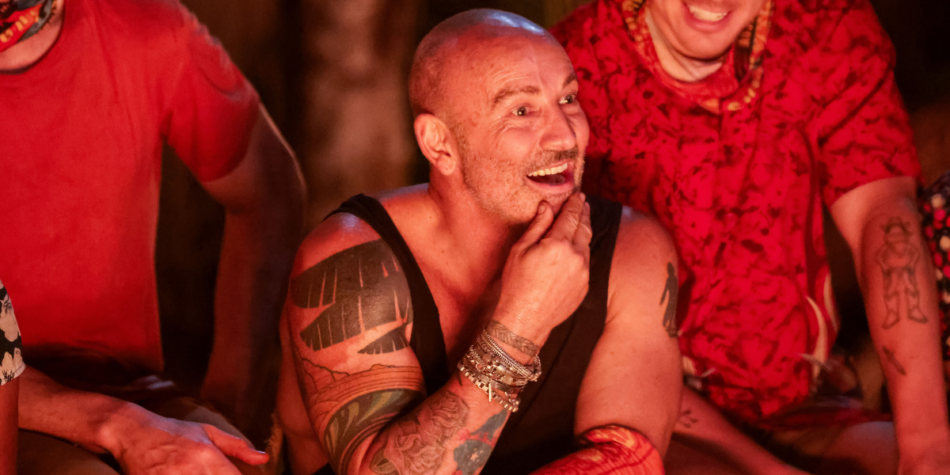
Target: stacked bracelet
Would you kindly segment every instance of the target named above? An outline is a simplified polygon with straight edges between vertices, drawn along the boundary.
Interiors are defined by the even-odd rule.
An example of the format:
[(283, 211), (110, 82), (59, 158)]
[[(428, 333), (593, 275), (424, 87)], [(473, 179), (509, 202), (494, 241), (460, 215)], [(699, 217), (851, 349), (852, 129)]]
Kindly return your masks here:
[(502, 349), (487, 332), (483, 331), (458, 364), (458, 369), (479, 388), (486, 392), (490, 401), (494, 400), (511, 412), (516, 412), (520, 403), (518, 396), (528, 382), (536, 381), (541, 373), (541, 365), (539, 357), (535, 356), (530, 366), (525, 366), (515, 360)]

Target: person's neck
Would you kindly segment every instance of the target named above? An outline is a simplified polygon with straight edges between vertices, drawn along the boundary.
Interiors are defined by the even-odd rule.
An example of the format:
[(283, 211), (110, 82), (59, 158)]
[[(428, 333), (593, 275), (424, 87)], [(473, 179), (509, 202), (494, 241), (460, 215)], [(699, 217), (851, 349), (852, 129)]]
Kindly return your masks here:
[(38, 33), (0, 53), (0, 73), (13, 74), (23, 72), (37, 63), (54, 45), (63, 27), (64, 9), (65, 0), (55, 0), (52, 15), (48, 22)]
[(499, 277), (506, 261), (511, 248), (524, 232), (527, 226), (514, 226), (486, 211), (468, 195), (462, 196), (463, 192), (449, 189), (454, 187), (441, 187), (436, 184), (430, 184), (428, 188), (429, 197), (434, 202), (438, 215), (438, 231), (447, 241), (448, 246), (453, 249), (451, 258), (455, 265), (460, 267), (460, 275), (471, 276), (473, 286), (480, 287)]
[(667, 74), (679, 81), (686, 82), (698, 82), (718, 71), (724, 63), (726, 53), (714, 59), (696, 59), (685, 56), (676, 51), (654, 22), (648, 8), (645, 15), (651, 38), (661, 66)]

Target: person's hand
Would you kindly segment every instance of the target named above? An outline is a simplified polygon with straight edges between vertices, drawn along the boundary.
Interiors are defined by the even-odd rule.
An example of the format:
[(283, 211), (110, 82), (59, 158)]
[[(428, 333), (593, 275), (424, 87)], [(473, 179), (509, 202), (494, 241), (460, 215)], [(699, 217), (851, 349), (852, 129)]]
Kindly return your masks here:
[(109, 450), (122, 467), (123, 473), (134, 475), (195, 474), (237, 475), (241, 473), (227, 457), (231, 457), (251, 465), (259, 465), (267, 462), (269, 456), (256, 450), (243, 439), (230, 435), (210, 425), (165, 418), (142, 410), (131, 419), (127, 419), (112, 437), (114, 441)]
[(502, 287), (495, 318), (522, 336), (536, 342), (546, 337), (547, 333), (570, 316), (582, 302), (588, 291), (588, 281), (591, 237), (590, 210), (582, 193), (575, 193), (565, 202), (559, 215), (555, 220), (552, 207), (548, 202), (541, 202), (537, 214), (519, 241), (515, 243), (510, 252), (502, 276)]

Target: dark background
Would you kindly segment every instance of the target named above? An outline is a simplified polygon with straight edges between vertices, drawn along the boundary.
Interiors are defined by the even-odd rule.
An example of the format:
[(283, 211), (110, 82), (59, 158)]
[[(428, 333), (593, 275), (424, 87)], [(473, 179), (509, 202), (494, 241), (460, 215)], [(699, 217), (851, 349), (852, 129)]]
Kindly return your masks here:
[[(327, 212), (356, 192), (370, 193), (426, 180), (427, 170), (415, 147), (406, 95), (406, 77), (413, 49), (425, 33), (443, 19), (466, 9), (484, 7), (509, 10), (549, 27), (585, 0), (182, 0), (220, 40), (260, 94), (263, 101), (298, 156), (309, 188), (309, 227), (317, 224)], [(156, 260), (167, 375), (193, 390), (198, 386), (206, 368), (212, 333), (212, 298), (224, 212), (207, 196), (172, 153), (166, 153)], [(896, 77), (913, 118), (925, 179), (931, 182), (943, 170), (950, 168), (950, 83), (950, 0), (878, 0), (872, 1), (898, 52)], [(860, 327), (863, 310), (845, 245), (837, 236), (827, 238), (842, 316)]]

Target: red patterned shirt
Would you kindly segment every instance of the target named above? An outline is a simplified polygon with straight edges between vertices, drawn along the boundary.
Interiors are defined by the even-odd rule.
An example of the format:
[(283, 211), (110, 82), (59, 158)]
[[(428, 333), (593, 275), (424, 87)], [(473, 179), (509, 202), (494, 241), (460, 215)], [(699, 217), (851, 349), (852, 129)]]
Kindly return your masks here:
[(838, 329), (823, 238), (822, 209), (856, 187), (883, 178), (920, 175), (907, 117), (893, 79), (894, 52), (867, 0), (776, 0), (767, 3), (753, 25), (740, 35), (723, 68), (702, 82), (685, 85), (668, 76), (660, 67), (643, 18), (642, 0), (598, 0), (576, 11), (553, 30), (574, 62), (580, 81), (580, 100), (592, 126), (584, 189), (659, 217), (675, 239), (680, 257), (680, 342), (686, 372), (701, 379), (704, 393), (729, 415), (762, 428), (789, 427), (788, 413), (809, 395), (818, 367), (828, 357)]

